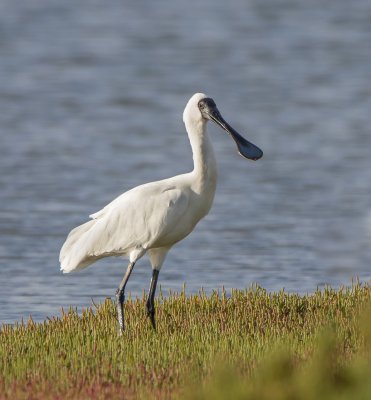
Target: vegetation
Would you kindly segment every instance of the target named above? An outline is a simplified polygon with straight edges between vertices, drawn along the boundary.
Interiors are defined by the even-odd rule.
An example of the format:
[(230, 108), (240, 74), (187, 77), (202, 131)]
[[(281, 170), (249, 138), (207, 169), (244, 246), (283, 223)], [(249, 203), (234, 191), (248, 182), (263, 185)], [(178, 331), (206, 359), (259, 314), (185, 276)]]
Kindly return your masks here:
[(160, 294), (157, 304), (157, 332), (153, 331), (145, 313), (145, 299), (129, 299), (125, 306), (127, 330), (119, 337), (114, 304), (108, 298), (102, 305), (95, 305), (79, 314), (74, 310), (62, 311), (61, 316), (36, 324), (32, 320), (12, 326), (3, 326), (0, 331), (0, 399), (94, 398), (130, 399), (136, 398), (223, 399), (346, 399), (369, 398), (371, 394), (371, 381), (368, 376), (370, 369), (371, 320), (370, 315), (371, 286), (356, 284), (349, 288), (334, 290), (330, 288), (303, 296), (283, 292), (270, 293), (259, 287), (241, 291), (191, 295), (171, 293), (165, 297)]

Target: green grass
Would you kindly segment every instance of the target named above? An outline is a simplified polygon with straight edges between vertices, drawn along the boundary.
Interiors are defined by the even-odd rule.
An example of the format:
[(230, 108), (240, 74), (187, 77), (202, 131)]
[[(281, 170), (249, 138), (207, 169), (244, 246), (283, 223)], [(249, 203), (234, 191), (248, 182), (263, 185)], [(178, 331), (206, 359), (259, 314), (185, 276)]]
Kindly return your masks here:
[(31, 319), (26, 323), (0, 329), (0, 398), (12, 399), (53, 398), (149, 398), (178, 398), (201, 399), (233, 398), (270, 399), (346, 399), (364, 398), (363, 393), (371, 393), (370, 379), (366, 375), (370, 369), (371, 322), (369, 308), (371, 297), (371, 286), (357, 284), (349, 288), (335, 290), (328, 288), (310, 295), (302, 296), (283, 292), (270, 293), (258, 287), (243, 291), (187, 296), (183, 293), (160, 296), (156, 303), (157, 331), (153, 331), (145, 315), (145, 299), (128, 300), (125, 305), (127, 331), (119, 337), (114, 304), (109, 299), (100, 305), (84, 310), (80, 316), (72, 309), (37, 325)]

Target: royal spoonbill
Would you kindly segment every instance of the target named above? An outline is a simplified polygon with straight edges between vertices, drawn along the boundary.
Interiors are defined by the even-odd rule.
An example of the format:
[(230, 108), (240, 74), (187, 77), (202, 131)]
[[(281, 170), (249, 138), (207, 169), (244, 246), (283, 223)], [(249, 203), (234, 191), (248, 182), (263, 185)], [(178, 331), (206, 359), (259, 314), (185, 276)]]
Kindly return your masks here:
[(152, 274), (146, 306), (147, 313), (154, 329), (156, 329), (154, 300), (158, 276), (166, 256), (171, 247), (192, 232), (196, 225), (210, 210), (215, 194), (217, 179), (217, 167), (211, 140), (206, 129), (208, 120), (213, 121), (229, 133), (236, 143), (239, 154), (248, 159), (256, 160), (262, 157), (263, 153), (258, 147), (246, 140), (223, 119), (213, 99), (201, 93), (195, 93), (188, 102), (183, 113), (183, 119), (189, 138), (193, 154), (194, 168), (192, 172), (141, 185), (125, 192), (99, 211), (91, 215), (91, 220), (77, 227), (70, 232), (60, 252), (61, 270), (66, 273), (83, 269), (101, 258), (111, 256), (127, 256), (129, 260), (128, 267), (116, 293), (117, 316), (121, 333), (124, 329), (124, 312), (123, 308), (125, 288), (135, 264), (144, 254), (148, 254), (152, 268)]

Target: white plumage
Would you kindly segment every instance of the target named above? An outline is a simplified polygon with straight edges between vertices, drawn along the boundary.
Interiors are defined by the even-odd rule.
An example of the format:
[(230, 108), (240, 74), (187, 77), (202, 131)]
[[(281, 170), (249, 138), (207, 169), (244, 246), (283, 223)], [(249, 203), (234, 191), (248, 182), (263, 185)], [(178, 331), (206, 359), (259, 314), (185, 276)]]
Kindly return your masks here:
[(217, 180), (217, 167), (212, 145), (206, 129), (207, 121), (211, 119), (228, 131), (236, 142), (240, 154), (251, 159), (259, 159), (262, 155), (261, 150), (245, 140), (223, 120), (212, 99), (201, 93), (197, 93), (191, 97), (184, 111), (183, 117), (193, 152), (194, 168), (192, 172), (155, 182), (145, 184), (125, 192), (95, 214), (89, 216), (93, 219), (71, 230), (60, 252), (61, 271), (67, 273), (84, 268), (101, 258), (109, 256), (128, 256), (130, 261), (127, 273), (118, 291), (118, 310), (120, 326), (124, 330), (122, 306), (125, 286), (136, 261), (147, 253), (156, 276), (151, 286), (152, 290), (146, 307), (154, 327), (154, 308), (150, 300), (153, 299), (158, 273), (170, 248), (189, 234), (200, 220), (209, 212), (213, 201)]

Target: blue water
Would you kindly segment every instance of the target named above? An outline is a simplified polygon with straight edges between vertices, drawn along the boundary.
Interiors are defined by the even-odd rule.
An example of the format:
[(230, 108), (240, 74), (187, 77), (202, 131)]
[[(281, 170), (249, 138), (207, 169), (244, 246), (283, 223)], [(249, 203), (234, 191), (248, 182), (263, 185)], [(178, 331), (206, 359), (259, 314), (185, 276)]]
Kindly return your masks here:
[[(270, 290), (284, 289), (300, 293), (313, 292), (317, 287), (349, 285), (355, 276), (365, 283), (371, 276), (371, 4), (368, 0), (326, 2), (320, 1), (261, 0), (224, 2), (204, 1), (149, 2), (46, 0), (23, 2), (3, 0), (0, 8), (0, 322), (13, 322), (31, 315), (36, 320), (60, 313), (60, 306), (86, 307), (113, 295), (124, 273), (126, 261), (116, 258), (104, 260), (77, 274), (61, 275), (57, 255), (69, 231), (121, 193), (138, 184), (189, 171), (192, 167), (191, 153), (181, 116), (188, 98), (195, 92), (202, 91), (213, 97), (226, 120), (246, 137), (264, 150), (264, 158), (254, 164), (239, 157), (230, 138), (216, 126), (210, 126), (219, 165), (219, 182), (213, 209), (190, 236), (171, 250), (158, 280), (164, 292), (181, 289), (184, 282), (188, 292), (226, 288), (244, 288), (256, 283)], [(148, 259), (142, 259), (136, 266), (127, 289), (135, 296), (148, 287), (151, 274)]]

